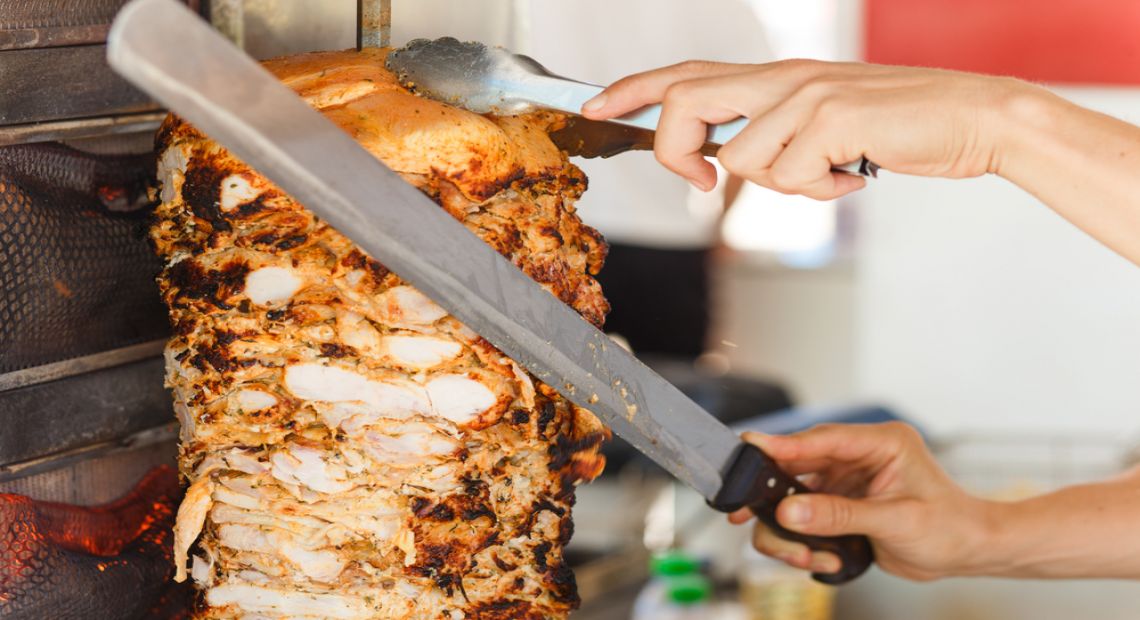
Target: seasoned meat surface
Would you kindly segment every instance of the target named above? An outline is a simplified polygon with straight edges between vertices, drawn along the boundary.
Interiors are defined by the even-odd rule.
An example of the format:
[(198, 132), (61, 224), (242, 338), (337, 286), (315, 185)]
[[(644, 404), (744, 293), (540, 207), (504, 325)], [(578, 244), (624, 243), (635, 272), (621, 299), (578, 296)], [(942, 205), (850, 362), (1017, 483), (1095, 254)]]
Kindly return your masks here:
[[(166, 263), (159, 280), (175, 333), (167, 348), (167, 379), (182, 426), (180, 468), (190, 485), (177, 517), (175, 544), (178, 579), (190, 576), (202, 593), (196, 618), (564, 618), (578, 603), (574, 579), (561, 554), (572, 533), (571, 512), (576, 484), (599, 475), (604, 463), (597, 450), (607, 433), (590, 412), (575, 407), (220, 146), (178, 118), (169, 117), (158, 134), (161, 201), (150, 237)], [(573, 203), (585, 189), (586, 179), (546, 137), (563, 119), (550, 113), (508, 118), (485, 117), (412, 96), (383, 67), (385, 49), (311, 54), (269, 61), (265, 66), (394, 170), (466, 226), (586, 319), (600, 326), (608, 307), (592, 275), (601, 267), (606, 245), (575, 215)]]

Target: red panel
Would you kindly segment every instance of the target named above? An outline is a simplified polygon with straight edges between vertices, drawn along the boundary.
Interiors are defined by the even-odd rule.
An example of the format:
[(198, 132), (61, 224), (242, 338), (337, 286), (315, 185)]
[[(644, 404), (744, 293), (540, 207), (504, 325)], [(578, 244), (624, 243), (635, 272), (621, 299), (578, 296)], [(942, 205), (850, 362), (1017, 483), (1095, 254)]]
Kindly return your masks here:
[(865, 56), (870, 62), (938, 67), (1014, 76), (1045, 82), (1099, 84), (1140, 84), (1140, 0), (866, 0)]

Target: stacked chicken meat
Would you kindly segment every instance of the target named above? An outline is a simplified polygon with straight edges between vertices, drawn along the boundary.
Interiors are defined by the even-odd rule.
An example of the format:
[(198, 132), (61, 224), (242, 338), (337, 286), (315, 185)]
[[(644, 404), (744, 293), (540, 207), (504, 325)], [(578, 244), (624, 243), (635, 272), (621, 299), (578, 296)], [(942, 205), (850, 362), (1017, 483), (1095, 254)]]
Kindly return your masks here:
[[(168, 119), (158, 137), (161, 202), (150, 236), (166, 264), (159, 280), (175, 333), (167, 348), (167, 379), (182, 426), (180, 467), (190, 486), (177, 518), (175, 546), (178, 578), (191, 577), (201, 593), (197, 618), (563, 618), (578, 604), (574, 581), (561, 552), (573, 532), (570, 512), (575, 484), (599, 475), (604, 462), (596, 451), (606, 432), (589, 412), (576, 408), (216, 143), (177, 118)], [(575, 215), (573, 202), (585, 188), (585, 178), (546, 137), (561, 119), (552, 115), (503, 118), (484, 117), (411, 95), (383, 68), (384, 50), (311, 54), (270, 61), (267, 67), (376, 156), (442, 207), (556, 296), (598, 325), (608, 308), (593, 275), (604, 259), (605, 243)]]

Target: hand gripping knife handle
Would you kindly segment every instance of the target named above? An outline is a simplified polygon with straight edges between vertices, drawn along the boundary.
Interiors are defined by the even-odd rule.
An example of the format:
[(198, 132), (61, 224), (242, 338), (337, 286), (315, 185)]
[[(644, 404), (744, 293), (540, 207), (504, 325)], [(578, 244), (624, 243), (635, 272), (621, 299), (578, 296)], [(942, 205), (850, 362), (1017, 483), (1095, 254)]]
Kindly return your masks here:
[(813, 573), (813, 578), (821, 583), (837, 585), (853, 580), (867, 570), (874, 560), (874, 553), (867, 536), (855, 535), (827, 537), (804, 534), (786, 529), (777, 522), (776, 510), (780, 502), (790, 495), (812, 492), (794, 477), (784, 472), (773, 460), (757, 447), (744, 443), (725, 475), (722, 489), (710, 503), (713, 508), (725, 512), (732, 512), (746, 506), (770, 529), (780, 538), (804, 544), (814, 552), (825, 551), (836, 555), (843, 564), (837, 573)]

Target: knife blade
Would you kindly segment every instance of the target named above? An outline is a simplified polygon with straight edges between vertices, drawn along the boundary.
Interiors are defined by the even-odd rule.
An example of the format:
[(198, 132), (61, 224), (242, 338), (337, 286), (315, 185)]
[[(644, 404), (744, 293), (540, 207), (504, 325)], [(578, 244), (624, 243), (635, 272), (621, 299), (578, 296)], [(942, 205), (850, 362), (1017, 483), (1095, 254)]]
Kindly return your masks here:
[[(629, 150), (652, 150), (654, 132), (660, 120), (661, 104), (651, 105), (610, 121), (594, 121), (577, 116), (585, 102), (603, 91), (602, 87), (556, 75), (532, 58), (475, 42), (462, 42), (450, 36), (432, 40), (417, 39), (388, 54), (386, 65), (406, 87), (425, 96), (480, 113), (519, 114), (538, 107), (557, 110), (573, 114), (567, 126), (552, 135), (555, 143), (572, 155), (608, 157)], [(700, 151), (707, 156), (714, 156), (721, 145), (735, 137), (750, 122), (746, 117), (709, 127), (708, 141)], [(865, 158), (833, 166), (832, 170), (860, 176), (876, 177), (879, 167)]]
[(187, 9), (172, 0), (134, 0), (121, 10), (108, 37), (108, 61), (115, 71), (220, 142), (378, 260), (397, 273), (572, 402), (595, 412), (612, 430), (705, 497), (715, 508), (728, 511), (748, 506), (783, 537), (838, 554), (844, 565), (838, 573), (814, 575), (820, 582), (841, 583), (860, 575), (872, 561), (871, 547), (865, 537), (817, 538), (783, 530), (775, 521), (775, 505), (788, 494), (808, 491), (756, 448), (743, 443), (735, 434), (554, 297), (359, 145), (355, 141)]
[[(556, 146), (571, 156), (577, 156), (589, 159), (598, 157), (607, 158), (632, 150), (653, 150), (655, 131), (634, 126), (593, 120), (578, 116), (568, 116), (564, 125), (548, 134)], [(700, 152), (707, 156), (715, 156), (720, 146), (712, 143), (705, 143)]]

